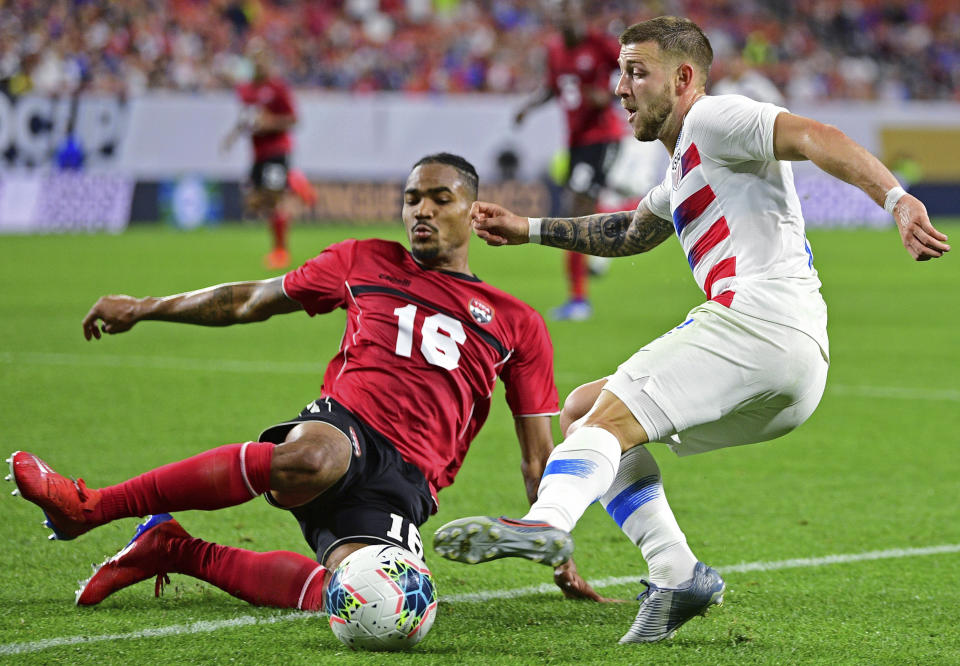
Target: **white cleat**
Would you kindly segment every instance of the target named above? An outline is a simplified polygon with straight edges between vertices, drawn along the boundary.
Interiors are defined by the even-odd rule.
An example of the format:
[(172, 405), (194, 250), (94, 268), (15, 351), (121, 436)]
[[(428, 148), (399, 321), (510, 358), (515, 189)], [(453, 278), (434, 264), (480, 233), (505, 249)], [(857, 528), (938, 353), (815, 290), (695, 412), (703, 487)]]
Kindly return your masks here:
[(434, 535), (434, 550), (444, 558), (471, 564), (507, 557), (518, 557), (555, 567), (567, 561), (575, 548), (569, 533), (542, 522), (480, 516), (455, 520), (441, 527)]

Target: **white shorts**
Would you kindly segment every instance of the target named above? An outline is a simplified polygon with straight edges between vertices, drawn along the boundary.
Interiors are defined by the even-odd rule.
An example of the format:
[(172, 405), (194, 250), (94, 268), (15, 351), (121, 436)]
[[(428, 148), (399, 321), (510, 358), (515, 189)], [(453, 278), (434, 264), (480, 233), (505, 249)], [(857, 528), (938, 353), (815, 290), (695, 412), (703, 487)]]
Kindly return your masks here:
[(727, 447), (770, 440), (783, 435), (800, 425), (813, 413), (823, 394), (829, 364), (816, 341), (802, 331), (746, 315), (710, 301), (691, 310), (683, 323), (645, 346), (620, 366), (603, 388), (617, 396), (644, 427), (651, 441), (663, 441), (680, 457)]

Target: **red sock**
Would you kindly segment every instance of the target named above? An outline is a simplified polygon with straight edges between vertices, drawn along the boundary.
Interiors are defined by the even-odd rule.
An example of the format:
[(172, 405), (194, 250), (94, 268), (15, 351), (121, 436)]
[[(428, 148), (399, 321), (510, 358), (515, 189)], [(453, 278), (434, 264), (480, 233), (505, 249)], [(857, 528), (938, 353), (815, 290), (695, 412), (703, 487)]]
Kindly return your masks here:
[(270, 465), (275, 444), (267, 442), (249, 442), (222, 446), (187, 459), (157, 468), (120, 484), (100, 489), (101, 502), (92, 512), (89, 518), (92, 523), (101, 524), (120, 518), (186, 510), (214, 510), (243, 503), (269, 489)]
[(188, 539), (172, 539), (170, 547), (170, 572), (187, 574), (210, 583), (230, 594), (255, 605), (316, 611), (322, 608), (327, 569), (311, 558), (289, 551), (256, 552), (217, 544), (192, 538)]
[(274, 249), (282, 249), (286, 248), (286, 235), (288, 223), (288, 216), (278, 208), (273, 211), (270, 220), (271, 228), (273, 237)]
[(586, 256), (580, 253), (567, 251), (566, 256), (566, 263), (567, 275), (571, 292), (571, 298), (577, 300), (586, 300), (587, 294), (587, 281), (588, 269)]

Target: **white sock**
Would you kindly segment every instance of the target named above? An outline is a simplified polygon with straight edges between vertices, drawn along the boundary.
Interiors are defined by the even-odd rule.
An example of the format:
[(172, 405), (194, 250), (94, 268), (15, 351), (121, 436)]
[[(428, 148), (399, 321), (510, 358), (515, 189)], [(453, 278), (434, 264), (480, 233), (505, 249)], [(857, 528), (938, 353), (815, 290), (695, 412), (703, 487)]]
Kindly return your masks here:
[(615, 436), (603, 428), (590, 426), (580, 428), (554, 449), (549, 458), (539, 487), (538, 498), (523, 519), (543, 521), (566, 531), (571, 531), (588, 506), (606, 492), (615, 477), (620, 460), (621, 450), (619, 442)]
[(601, 499), (602, 504), (628, 537), (638, 546), (649, 567), (651, 582), (662, 587), (677, 587), (691, 579), (697, 559), (689, 548), (684, 534), (677, 523), (663, 491), (660, 472), (656, 462), (645, 446), (637, 446), (623, 454), (615, 480), (608, 491)]

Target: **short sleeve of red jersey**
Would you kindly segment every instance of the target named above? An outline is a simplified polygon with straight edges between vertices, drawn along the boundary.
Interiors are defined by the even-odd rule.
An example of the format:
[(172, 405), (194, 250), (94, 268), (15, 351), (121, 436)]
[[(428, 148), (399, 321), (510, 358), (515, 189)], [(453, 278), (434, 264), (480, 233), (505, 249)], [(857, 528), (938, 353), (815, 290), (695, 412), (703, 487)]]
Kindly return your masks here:
[(313, 315), (329, 312), (344, 305), (347, 294), (346, 282), (355, 256), (357, 241), (351, 239), (330, 246), (320, 254), (284, 276), (283, 289), (287, 296), (301, 303), (308, 314)]
[(241, 84), (236, 87), (236, 92), (238, 97), (242, 103), (247, 105), (255, 103), (256, 97), (252, 86), (248, 84)]
[(552, 415), (559, 412), (558, 392), (554, 381), (553, 356), (553, 347), (545, 323), (540, 315), (531, 310), (518, 338), (519, 342), (500, 374), (506, 390), (506, 400), (514, 416)]
[(288, 85), (284, 81), (277, 80), (272, 83), (276, 94), (276, 98), (272, 108), (273, 113), (296, 115), (292, 93)]

